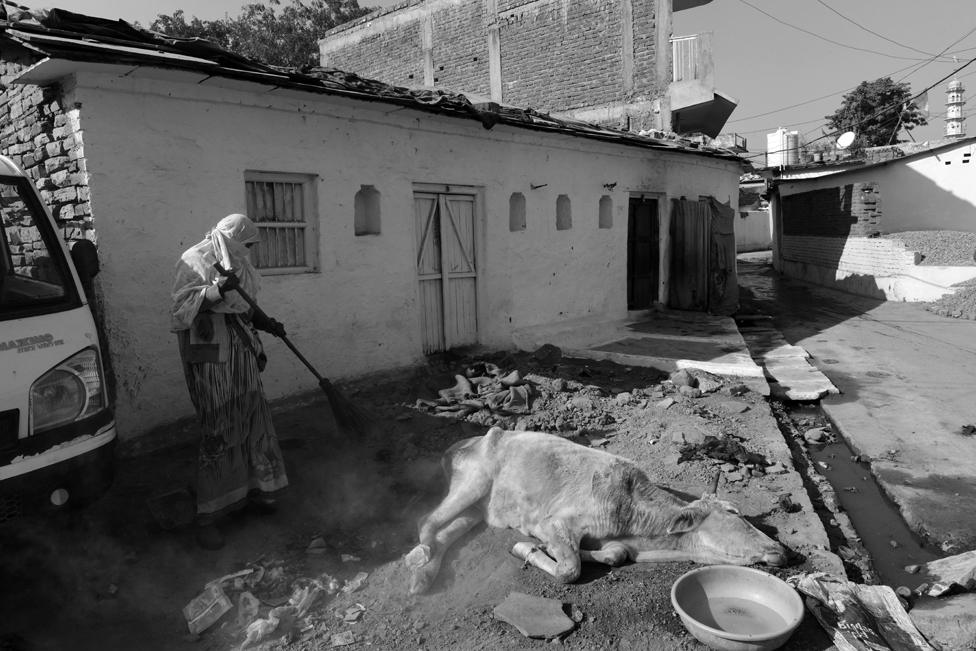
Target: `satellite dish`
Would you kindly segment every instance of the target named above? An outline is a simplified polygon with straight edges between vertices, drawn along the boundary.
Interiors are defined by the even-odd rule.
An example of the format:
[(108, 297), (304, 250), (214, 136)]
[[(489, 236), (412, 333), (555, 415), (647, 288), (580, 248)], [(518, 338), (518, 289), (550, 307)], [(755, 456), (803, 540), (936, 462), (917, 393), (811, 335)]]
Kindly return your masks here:
[(848, 148), (854, 141), (856, 136), (854, 132), (848, 131), (839, 136), (836, 142), (837, 148), (843, 150)]

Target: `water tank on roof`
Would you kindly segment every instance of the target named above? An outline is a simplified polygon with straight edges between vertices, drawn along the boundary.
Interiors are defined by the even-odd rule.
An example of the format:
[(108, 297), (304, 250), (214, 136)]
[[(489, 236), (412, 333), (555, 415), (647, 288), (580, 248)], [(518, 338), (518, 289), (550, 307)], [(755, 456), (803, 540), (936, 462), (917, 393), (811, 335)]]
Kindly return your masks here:
[(799, 164), (800, 157), (799, 144), (799, 133), (795, 131), (788, 131), (781, 126), (776, 132), (767, 135), (767, 167), (776, 167), (789, 166)]

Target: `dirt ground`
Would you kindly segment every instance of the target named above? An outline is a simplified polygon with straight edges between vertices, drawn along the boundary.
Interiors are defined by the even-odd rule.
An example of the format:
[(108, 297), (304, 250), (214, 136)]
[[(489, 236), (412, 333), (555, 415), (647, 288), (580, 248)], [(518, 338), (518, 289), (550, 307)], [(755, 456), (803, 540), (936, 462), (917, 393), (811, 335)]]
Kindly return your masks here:
[[(199, 550), (189, 526), (163, 530), (147, 509), (146, 499), (159, 492), (192, 484), (194, 450), (191, 444), (121, 461), (113, 491), (89, 508), (45, 517), (25, 517), (0, 525), (0, 649), (91, 649), (240, 649), (249, 620), (239, 621), (236, 606), (201, 635), (189, 635), (181, 610), (209, 581), (244, 569), (252, 572), (224, 586), (235, 606), (245, 589), (259, 598), (262, 618), (303, 587), (323, 589), (302, 618), (283, 617), (274, 631), (250, 649), (300, 651), (335, 648), (418, 649), (522, 649), (558, 645), (574, 649), (704, 649), (683, 627), (669, 603), (670, 584), (694, 564), (672, 563), (620, 567), (585, 566), (579, 583), (560, 586), (508, 553), (521, 534), (479, 526), (456, 545), (430, 595), (408, 596), (402, 557), (416, 542), (416, 520), (435, 505), (444, 491), (439, 455), (455, 440), (484, 433), (493, 419), (484, 411), (460, 419), (435, 415), (417, 405), (417, 398), (433, 399), (477, 360), (490, 361), (529, 380), (535, 392), (531, 413), (500, 424), (552, 432), (635, 460), (655, 479), (690, 498), (702, 493), (721, 463), (708, 458), (678, 462), (684, 445), (707, 436), (736, 436), (743, 446), (773, 462), (790, 463), (785, 444), (768, 437), (771, 419), (765, 399), (725, 378), (699, 397), (683, 395), (660, 370), (528, 354), (480, 354), (474, 357), (446, 356), (413, 373), (345, 391), (372, 419), (365, 437), (339, 433), (324, 398), (318, 395), (277, 406), (275, 419), (291, 480), (275, 515), (243, 514), (222, 525), (229, 543), (220, 552)], [(816, 535), (795, 518), (796, 509), (812, 509), (795, 473), (765, 474), (735, 464), (726, 467), (720, 494), (738, 503), (751, 521), (798, 553), (796, 566), (770, 571), (783, 577), (811, 568), (804, 560), (824, 550)], [(526, 639), (515, 628), (494, 618), (493, 609), (512, 591), (558, 599), (578, 622), (575, 629), (556, 642)], [(787, 649), (827, 649), (831, 645), (810, 616), (805, 619)], [(360, 588), (351, 584), (359, 572), (368, 574)]]

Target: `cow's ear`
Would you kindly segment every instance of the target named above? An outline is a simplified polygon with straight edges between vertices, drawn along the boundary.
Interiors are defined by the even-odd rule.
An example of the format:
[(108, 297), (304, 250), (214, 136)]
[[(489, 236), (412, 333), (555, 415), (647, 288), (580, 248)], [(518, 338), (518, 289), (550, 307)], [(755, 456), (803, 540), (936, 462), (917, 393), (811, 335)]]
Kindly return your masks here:
[(706, 512), (700, 508), (692, 507), (684, 507), (673, 518), (668, 526), (667, 534), (675, 534), (686, 533), (692, 531), (698, 527), (704, 519)]

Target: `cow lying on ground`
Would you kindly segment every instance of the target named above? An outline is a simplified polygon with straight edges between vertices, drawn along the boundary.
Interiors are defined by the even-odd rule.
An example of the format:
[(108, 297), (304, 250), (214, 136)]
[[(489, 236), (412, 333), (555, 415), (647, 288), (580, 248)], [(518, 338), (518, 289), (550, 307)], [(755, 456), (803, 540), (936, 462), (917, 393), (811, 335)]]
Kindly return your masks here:
[(787, 550), (749, 524), (731, 504), (709, 493), (689, 504), (656, 485), (634, 463), (622, 457), (578, 445), (557, 436), (536, 432), (506, 431), (494, 426), (483, 436), (466, 439), (453, 445), (444, 455), (443, 464), (449, 480), (449, 493), (432, 512), (420, 520), (419, 543), (405, 558), (410, 575), (410, 593), (427, 592), (437, 575), (447, 548), (483, 520), (493, 527), (514, 529), (540, 540), (552, 562), (534, 563), (565, 584), (579, 579), (582, 560), (615, 566), (627, 562), (695, 561), (699, 563), (748, 565), (761, 562), (776, 566), (786, 564)]

